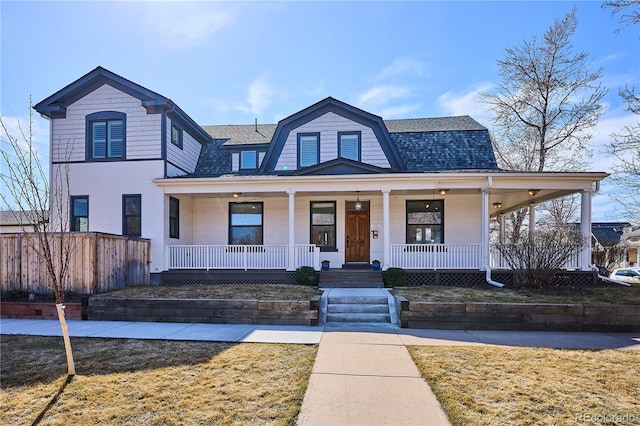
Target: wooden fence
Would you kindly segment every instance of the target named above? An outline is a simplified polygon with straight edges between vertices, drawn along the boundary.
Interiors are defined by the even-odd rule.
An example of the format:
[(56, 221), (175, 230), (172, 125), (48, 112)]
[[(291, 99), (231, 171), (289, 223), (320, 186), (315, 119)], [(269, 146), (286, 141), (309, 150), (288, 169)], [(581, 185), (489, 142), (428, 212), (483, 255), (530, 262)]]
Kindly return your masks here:
[[(95, 294), (135, 285), (150, 285), (149, 255), (150, 247), (150, 240), (99, 233), (75, 233), (69, 235), (72, 239), (73, 252), (68, 273), (63, 289), (82, 294)], [(29, 239), (37, 239), (36, 234), (0, 234), (0, 287), (2, 291), (20, 290), (36, 293), (47, 293), (51, 291), (51, 282), (44, 263), (40, 261)]]

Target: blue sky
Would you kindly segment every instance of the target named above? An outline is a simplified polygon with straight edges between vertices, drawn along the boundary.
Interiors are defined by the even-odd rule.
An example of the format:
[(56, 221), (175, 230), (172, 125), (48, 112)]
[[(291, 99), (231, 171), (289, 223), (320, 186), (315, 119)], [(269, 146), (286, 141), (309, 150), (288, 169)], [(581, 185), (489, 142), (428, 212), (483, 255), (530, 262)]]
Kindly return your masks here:
[[(576, 50), (589, 51), (596, 67), (603, 67), (603, 84), (610, 88), (606, 97), (607, 111), (594, 133), (591, 171), (610, 171), (611, 161), (602, 151), (611, 134), (638, 119), (625, 111), (617, 95), (618, 87), (639, 82), (640, 34), (638, 26), (615, 32), (621, 25), (600, 2), (536, 1), (404, 2), (62, 2), (1, 1), (0, 5), (1, 21), (1, 109), (6, 123), (26, 122), (30, 97), (36, 103), (100, 65), (173, 100), (199, 124), (232, 124), (273, 123), (329, 95), (388, 119), (456, 115), (470, 115), (490, 128), (490, 115), (478, 98), (478, 94), (492, 89), (499, 80), (496, 60), (504, 58), (505, 49), (541, 34), (576, 5), (578, 28), (573, 40)], [(619, 219), (606, 194), (616, 189), (604, 182), (603, 193), (594, 199), (593, 220)], [(36, 116), (35, 133), (38, 144), (47, 144), (48, 122)]]

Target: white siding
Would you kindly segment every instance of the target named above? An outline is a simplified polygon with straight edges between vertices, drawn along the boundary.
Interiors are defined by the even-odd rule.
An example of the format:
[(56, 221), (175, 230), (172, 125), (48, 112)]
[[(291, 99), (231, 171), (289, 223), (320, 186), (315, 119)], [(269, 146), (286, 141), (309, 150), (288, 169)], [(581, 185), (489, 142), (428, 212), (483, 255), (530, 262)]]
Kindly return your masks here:
[(169, 215), (170, 211), (169, 204), (169, 196), (166, 197), (165, 204), (165, 219), (163, 223), (165, 224), (165, 239), (169, 245), (187, 245), (194, 244), (194, 235), (193, 231), (194, 227), (194, 200), (192, 197), (183, 195), (182, 196), (174, 195), (171, 197), (179, 199), (179, 239), (169, 237)]
[(240, 154), (238, 153), (233, 153), (231, 154), (232, 164), (232, 171), (238, 171), (240, 166)]
[[(122, 235), (122, 194), (141, 194), (142, 202), (142, 237), (151, 239), (151, 273), (163, 271), (165, 260), (164, 256), (165, 232), (168, 236), (168, 220), (164, 220), (168, 215), (168, 201), (165, 209), (165, 197), (162, 190), (151, 181), (153, 177), (162, 176), (164, 164), (161, 160), (149, 161), (92, 163), (79, 163), (69, 165), (69, 171), (70, 195), (89, 195), (89, 231), (110, 233)], [(70, 210), (66, 206), (65, 215)], [(52, 193), (58, 192), (54, 187)], [(70, 199), (65, 196), (65, 200)]]
[(295, 170), (297, 166), (297, 133), (320, 133), (320, 162), (326, 162), (338, 157), (338, 132), (347, 131), (361, 131), (361, 162), (389, 169), (390, 164), (371, 128), (362, 125), (332, 112), (328, 112), (320, 117), (292, 130), (288, 135), (279, 159), (276, 165), (276, 170)]
[(170, 177), (184, 175), (186, 170), (187, 173), (191, 173), (195, 171), (201, 148), (201, 144), (194, 139), (186, 130), (183, 130), (183, 148), (181, 149), (172, 143), (171, 142), (172, 126), (171, 119), (166, 119), (167, 157), (168, 162), (176, 166), (176, 167), (171, 168), (171, 174), (168, 167), (168, 176)]
[(52, 162), (67, 161), (84, 161), (86, 140), (85, 134), (86, 122), (85, 117), (89, 114), (102, 111), (114, 111), (126, 113), (126, 159), (159, 159), (161, 155), (161, 114), (148, 114), (140, 100), (105, 84), (67, 107), (65, 119), (52, 119)]

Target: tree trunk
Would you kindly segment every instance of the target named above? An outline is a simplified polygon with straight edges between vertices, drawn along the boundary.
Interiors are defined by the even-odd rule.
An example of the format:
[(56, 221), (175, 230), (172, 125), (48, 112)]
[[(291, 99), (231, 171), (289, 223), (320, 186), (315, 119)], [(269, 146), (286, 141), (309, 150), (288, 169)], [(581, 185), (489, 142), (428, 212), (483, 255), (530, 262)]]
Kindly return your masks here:
[(64, 341), (67, 360), (68, 368), (68, 376), (75, 376), (75, 365), (69, 336), (68, 329), (65, 319), (65, 314), (64, 312), (65, 306), (60, 303), (56, 304), (58, 316), (62, 331)]

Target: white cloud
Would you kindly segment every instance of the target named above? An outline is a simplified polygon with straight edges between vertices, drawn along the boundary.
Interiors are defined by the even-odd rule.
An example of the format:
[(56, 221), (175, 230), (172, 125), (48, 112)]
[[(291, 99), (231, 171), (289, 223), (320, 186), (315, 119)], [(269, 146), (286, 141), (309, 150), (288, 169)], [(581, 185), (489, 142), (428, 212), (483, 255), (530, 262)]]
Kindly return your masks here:
[(145, 33), (149, 32), (162, 46), (175, 50), (182, 50), (202, 45), (209, 41), (219, 29), (234, 22), (236, 13), (234, 9), (227, 4), (215, 2), (144, 2), (139, 4), (144, 22), (142, 29)]
[(410, 95), (410, 91), (406, 87), (391, 85), (385, 85), (372, 88), (359, 96), (356, 102), (362, 108), (366, 110), (380, 108), (393, 100), (404, 98)]
[(422, 76), (426, 74), (426, 66), (421, 61), (407, 57), (402, 57), (400, 58), (396, 58), (390, 65), (386, 67), (376, 76), (377, 80), (384, 80), (408, 74), (414, 74), (412, 75)]
[(437, 101), (439, 109), (448, 115), (456, 116), (463, 115), (469, 115), (481, 122), (488, 123), (491, 115), (486, 105), (481, 102), (481, 94), (491, 90), (494, 86), (490, 83), (483, 83), (467, 92), (462, 93), (446, 92), (438, 97)]
[(271, 98), (274, 92), (273, 88), (268, 82), (266, 76), (262, 76), (253, 80), (248, 87), (248, 93), (244, 104), (238, 107), (239, 110), (258, 116), (262, 114), (271, 102)]

